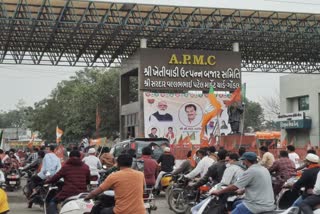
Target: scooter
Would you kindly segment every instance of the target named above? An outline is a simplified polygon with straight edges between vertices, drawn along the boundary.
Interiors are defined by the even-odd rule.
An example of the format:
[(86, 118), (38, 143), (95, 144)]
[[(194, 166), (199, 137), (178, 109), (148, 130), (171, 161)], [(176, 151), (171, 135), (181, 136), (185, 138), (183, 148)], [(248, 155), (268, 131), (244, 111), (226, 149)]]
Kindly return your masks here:
[[(94, 204), (93, 200), (89, 200), (87, 201), (83, 199), (90, 193), (81, 193), (79, 194), (68, 198), (61, 204), (61, 208), (59, 214), (72, 214), (87, 213), (91, 213), (92, 207), (93, 209)], [(48, 187), (48, 191), (45, 197), (44, 202), (44, 208), (45, 214), (49, 213), (49, 209), (48, 205), (52, 198), (56, 195), (59, 190), (59, 186), (52, 186), (46, 185), (44, 186)]]
[(99, 186), (99, 182), (100, 178), (99, 172), (95, 173), (91, 173), (90, 176), (90, 184), (88, 186), (88, 190), (91, 191), (98, 187)]
[(9, 170), (6, 174), (6, 183), (7, 189), (8, 191), (12, 191), (16, 189), (20, 188), (21, 180), (20, 174), (18, 170), (16, 169), (13, 169)]
[(60, 212), (58, 213), (61, 214), (73, 214), (86, 213), (90, 213), (94, 205), (94, 204), (93, 200), (91, 200), (87, 201), (83, 199), (90, 193), (80, 193), (80, 194), (68, 198), (62, 203)]
[[(115, 194), (113, 190), (109, 190), (105, 191), (96, 198), (95, 201), (93, 208), (92, 206), (91, 214), (99, 214), (104, 210), (102, 209), (107, 209), (115, 206)], [(145, 193), (144, 194), (144, 205), (146, 210), (148, 214), (151, 214), (152, 211), (157, 209), (157, 207), (155, 205), (155, 201), (154, 197), (152, 193), (152, 189), (147, 189)]]

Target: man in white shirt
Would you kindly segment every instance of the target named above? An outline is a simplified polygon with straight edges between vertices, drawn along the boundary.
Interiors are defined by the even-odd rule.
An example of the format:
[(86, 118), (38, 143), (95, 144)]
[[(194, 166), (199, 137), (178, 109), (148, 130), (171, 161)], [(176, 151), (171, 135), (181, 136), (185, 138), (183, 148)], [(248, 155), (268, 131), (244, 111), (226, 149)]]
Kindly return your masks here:
[(296, 168), (300, 167), (300, 163), (299, 165), (300, 158), (298, 154), (296, 153), (295, 152), (295, 147), (292, 145), (288, 145), (287, 148), (289, 159), (293, 161), (295, 165)]
[(95, 156), (96, 152), (95, 148), (90, 148), (88, 151), (89, 156), (85, 157), (82, 161), (87, 165), (88, 165), (90, 170), (90, 174), (93, 175), (99, 176), (98, 170), (102, 168), (102, 165), (99, 159)]
[(206, 173), (207, 173), (208, 169), (213, 163), (217, 161), (217, 158), (215, 154), (216, 149), (212, 146), (213, 147), (209, 147), (208, 152), (209, 152), (208, 156), (205, 151), (201, 149), (197, 151), (197, 156), (201, 158), (200, 162), (197, 165), (191, 172), (184, 176), (189, 179), (193, 179), (195, 177), (200, 174), (201, 179)]

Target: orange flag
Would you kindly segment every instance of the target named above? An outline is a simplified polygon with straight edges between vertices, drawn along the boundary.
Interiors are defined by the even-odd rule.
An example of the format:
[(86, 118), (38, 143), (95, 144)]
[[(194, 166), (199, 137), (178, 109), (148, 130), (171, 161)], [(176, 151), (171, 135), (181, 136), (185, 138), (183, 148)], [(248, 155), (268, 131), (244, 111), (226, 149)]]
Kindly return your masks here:
[(60, 144), (55, 148), (54, 152), (60, 160), (62, 162), (64, 162), (64, 148), (62, 144)]
[(200, 135), (200, 140), (203, 139), (205, 130), (205, 128), (210, 120), (216, 116), (221, 112), (221, 104), (217, 99), (214, 93), (214, 89), (211, 85), (210, 90), (208, 96), (208, 100), (206, 105), (202, 121), (202, 129)]
[(226, 106), (230, 106), (232, 103), (236, 102), (240, 102), (241, 100), (241, 89), (240, 87), (236, 89), (232, 94), (230, 100), (228, 100), (224, 101), (224, 102)]
[(61, 138), (63, 134), (63, 130), (59, 129), (57, 125), (56, 130), (56, 143), (58, 144), (61, 142)]
[(96, 138), (98, 139), (90, 139), (90, 146), (95, 146), (96, 145), (100, 146), (102, 141), (102, 139), (100, 138)]
[(27, 146), (30, 150), (33, 146), (33, 143), (35, 138), (35, 134), (33, 134), (30, 140), (27, 145)]
[(96, 131), (98, 131), (101, 123), (101, 120), (99, 108), (97, 105), (96, 112)]

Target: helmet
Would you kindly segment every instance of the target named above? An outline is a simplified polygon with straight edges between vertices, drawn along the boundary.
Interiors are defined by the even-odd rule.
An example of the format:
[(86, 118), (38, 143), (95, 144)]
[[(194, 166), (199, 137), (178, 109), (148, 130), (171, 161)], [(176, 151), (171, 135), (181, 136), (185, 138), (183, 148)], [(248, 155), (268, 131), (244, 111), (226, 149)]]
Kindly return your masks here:
[(166, 176), (162, 177), (161, 181), (161, 185), (162, 187), (166, 187), (169, 186), (172, 179), (172, 178), (171, 174), (170, 176)]

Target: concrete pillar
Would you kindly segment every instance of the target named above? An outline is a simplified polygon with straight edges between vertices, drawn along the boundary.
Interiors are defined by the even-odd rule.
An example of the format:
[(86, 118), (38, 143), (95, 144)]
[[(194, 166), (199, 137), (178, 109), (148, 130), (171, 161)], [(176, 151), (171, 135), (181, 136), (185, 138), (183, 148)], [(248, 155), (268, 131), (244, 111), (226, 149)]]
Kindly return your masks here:
[(142, 38), (141, 40), (140, 38), (140, 48), (147, 48), (147, 39), (146, 38)]
[(233, 49), (233, 52), (239, 52), (239, 43), (238, 42), (234, 42), (232, 45)]

